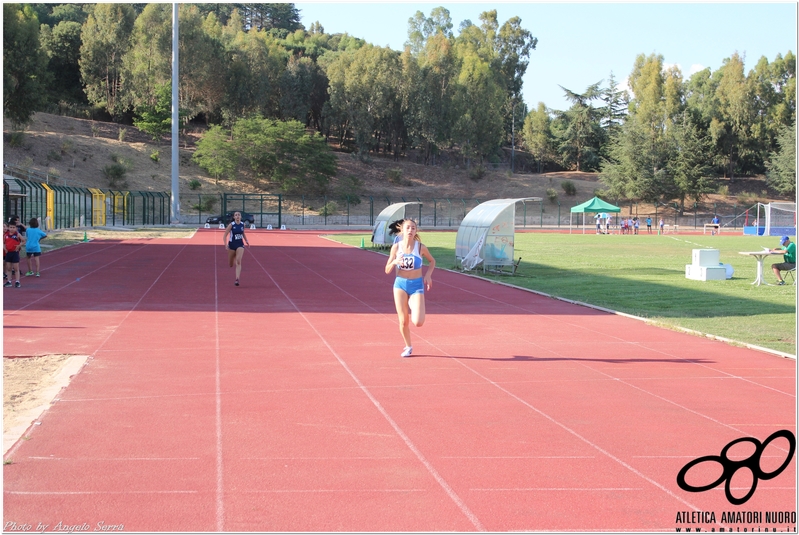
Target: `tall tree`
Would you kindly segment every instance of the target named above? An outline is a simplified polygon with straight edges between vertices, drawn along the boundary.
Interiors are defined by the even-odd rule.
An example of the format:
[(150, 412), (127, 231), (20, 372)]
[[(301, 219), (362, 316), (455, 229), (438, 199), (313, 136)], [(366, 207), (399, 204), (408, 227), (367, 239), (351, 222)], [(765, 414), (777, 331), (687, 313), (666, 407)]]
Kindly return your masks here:
[(254, 30), (257, 31), (266, 31), (274, 29), (281, 29), (290, 32), (301, 28), (299, 11), (296, 8), (293, 3), (276, 3), (256, 4), (240, 3), (232, 5), (241, 12), (243, 25), (242, 29), (246, 31)]
[(85, 102), (86, 98), (82, 88), (79, 63), (81, 40), (81, 24), (74, 21), (60, 21), (53, 28), (42, 23), (40, 33), (40, 39), (41, 45), (48, 58), (48, 65), (47, 69), (52, 76), (49, 84), (48, 91), (51, 101)]
[(796, 190), (797, 179), (796, 168), (796, 130), (795, 125), (782, 127), (777, 139), (778, 149), (770, 155), (770, 159), (769, 170), (767, 175), (769, 184), (782, 194), (796, 196)]
[(555, 147), (553, 135), (551, 129), (551, 117), (549, 112), (543, 102), (539, 102), (537, 109), (529, 113), (524, 120), (523, 129), (523, 133), (524, 145), (536, 161), (538, 173), (542, 173), (547, 163), (555, 161)]
[(568, 101), (573, 103), (569, 110), (559, 113), (565, 128), (560, 132), (559, 147), (564, 163), (568, 166), (575, 166), (577, 171), (596, 169), (599, 164), (599, 148), (603, 135), (600, 125), (602, 114), (601, 110), (593, 107), (591, 102), (601, 97), (600, 81), (588, 87), (581, 95), (561, 86)]
[(82, 27), (82, 37), (81, 56), (79, 61), (82, 78), (89, 101), (105, 109), (117, 119), (124, 111), (125, 105), (121, 98), (123, 65), (123, 57), (130, 47), (130, 39), (136, 14), (129, 4), (97, 4)]
[(714, 75), (718, 77), (718, 84), (716, 90), (716, 96), (718, 103), (717, 112), (711, 121), (710, 132), (726, 164), (726, 173), (732, 183), (737, 171), (739, 159), (746, 156), (750, 147), (751, 135), (751, 126), (754, 121), (754, 109), (751, 88), (746, 82), (743, 59), (736, 53), (729, 58), (725, 59), (723, 65)]
[(461, 33), (455, 41), (455, 52), (459, 67), (459, 71), (454, 88), (452, 104), (453, 112), (452, 141), (460, 146), (467, 166), (471, 166), (471, 160), (476, 158), (481, 162), (486, 157), (493, 157), (503, 142), (506, 95), (504, 83), (498, 71), (494, 69), (496, 56), (493, 47), (493, 38), (495, 30), (495, 20), (488, 16), (483, 16), (483, 26), (467, 25), (461, 27)]
[[(203, 18), (196, 6), (189, 4), (181, 4), (179, 11), (179, 50), (181, 59), (179, 63), (180, 72), (179, 87), (180, 108), (186, 111), (186, 120), (190, 120), (201, 113), (207, 117), (217, 111), (225, 98), (227, 71), (225, 50), (221, 43), (206, 32)], [(270, 75), (271, 87), (276, 87), (276, 81), (284, 64), (282, 55), (277, 58), (272, 57), (270, 66), (276, 70)], [(277, 106), (275, 96), (272, 101), (272, 112), (276, 114)]]
[(669, 157), (666, 167), (671, 179), (675, 185), (680, 205), (680, 213), (684, 211), (686, 197), (699, 202), (704, 195), (710, 193), (716, 189), (711, 179), (712, 167), (708, 158), (712, 148), (712, 142), (708, 137), (703, 135), (699, 128), (691, 122), (690, 114), (685, 113), (681, 116), (681, 120), (675, 121), (668, 131), (669, 143)]
[(131, 36), (131, 47), (124, 57), (124, 72), (125, 92), (129, 103), (135, 108), (143, 106), (153, 108), (157, 103), (158, 97), (156, 88), (171, 82), (172, 24), (172, 9), (170, 4), (153, 3), (147, 5), (141, 14), (136, 18)]
[(46, 69), (47, 57), (40, 47), (39, 38), (40, 26), (36, 15), (29, 5), (3, 3), (3, 70), (4, 78), (3, 89), (4, 93), (3, 104), (4, 116), (10, 119), (14, 127), (18, 127), (28, 122), (36, 109), (43, 101), (45, 90), (47, 73)]

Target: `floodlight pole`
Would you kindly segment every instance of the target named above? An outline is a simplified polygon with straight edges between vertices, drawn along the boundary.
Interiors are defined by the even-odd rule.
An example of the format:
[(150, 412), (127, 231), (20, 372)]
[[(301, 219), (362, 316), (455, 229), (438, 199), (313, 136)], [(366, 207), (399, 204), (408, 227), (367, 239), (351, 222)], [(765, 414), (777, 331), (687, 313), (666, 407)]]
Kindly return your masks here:
[(172, 55), (172, 129), (171, 150), (172, 154), (171, 161), (171, 223), (176, 224), (180, 222), (179, 183), (179, 110), (178, 94), (179, 64), (178, 58), (178, 4), (173, 2)]

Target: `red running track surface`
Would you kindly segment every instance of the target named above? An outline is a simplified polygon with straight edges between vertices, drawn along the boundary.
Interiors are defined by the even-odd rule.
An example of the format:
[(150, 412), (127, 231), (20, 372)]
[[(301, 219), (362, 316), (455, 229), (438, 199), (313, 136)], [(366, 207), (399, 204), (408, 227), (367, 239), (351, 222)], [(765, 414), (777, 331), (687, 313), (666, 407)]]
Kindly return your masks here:
[[(90, 359), (41, 418), (4, 457), (4, 530), (25, 526), (104, 528), (122, 525), (126, 531), (672, 531), (676, 528), (788, 527), (764, 521), (767, 511), (796, 511), (796, 460), (778, 477), (758, 481), (754, 495), (741, 507), (728, 502), (723, 484), (704, 492), (686, 492), (675, 482), (680, 469), (695, 458), (717, 454), (734, 439), (751, 436), (762, 442), (778, 429), (796, 433), (796, 361), (668, 330), (439, 269), (427, 298), (427, 324), (413, 330), (414, 356), (404, 359), (389, 275), (384, 274), (385, 257), (299, 231), (251, 231), (238, 288), (218, 230), (205, 230), (190, 239), (87, 242), (44, 255), (41, 279), (25, 278), (21, 289), (4, 289), (4, 356), (85, 353)], [(775, 470), (790, 454), (788, 439), (772, 440), (758, 462), (764, 472)], [(721, 476), (720, 464), (704, 463), (689, 472), (689, 483), (697, 487)], [(752, 473), (742, 468), (731, 478), (732, 496), (743, 497), (753, 484)], [(735, 445), (729, 456), (739, 460), (753, 455), (752, 442)], [(722, 512), (750, 511), (749, 523), (722, 520)]]

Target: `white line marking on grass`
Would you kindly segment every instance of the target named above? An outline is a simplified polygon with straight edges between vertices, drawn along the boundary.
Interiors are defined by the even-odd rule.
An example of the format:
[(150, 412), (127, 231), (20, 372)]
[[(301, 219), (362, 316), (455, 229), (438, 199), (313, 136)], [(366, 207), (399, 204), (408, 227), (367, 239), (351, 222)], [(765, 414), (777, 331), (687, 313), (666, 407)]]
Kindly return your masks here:
[[(365, 385), (359, 379), (323, 336), (265, 268), (255, 255), (252, 255), (265, 274), (269, 277), (288, 302), (294, 307), (297, 312), (306, 322), (353, 380), (391, 426), (406, 445), (413, 453), (450, 498), (478, 531), (487, 531), (480, 521), (437, 471), (388, 413)], [(292, 258), (296, 262), (313, 272), (303, 264)]]

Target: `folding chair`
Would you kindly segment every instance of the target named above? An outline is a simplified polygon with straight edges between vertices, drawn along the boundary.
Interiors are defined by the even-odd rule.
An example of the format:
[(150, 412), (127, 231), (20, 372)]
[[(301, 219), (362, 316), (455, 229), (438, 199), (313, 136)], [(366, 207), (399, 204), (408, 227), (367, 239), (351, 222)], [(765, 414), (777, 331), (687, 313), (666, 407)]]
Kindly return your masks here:
[[(784, 272), (786, 276), (789, 275), (790, 275), (793, 281), (795, 286), (796, 284), (795, 274), (796, 268), (794, 268), (785, 272)], [(783, 279), (785, 278), (784, 276)]]

